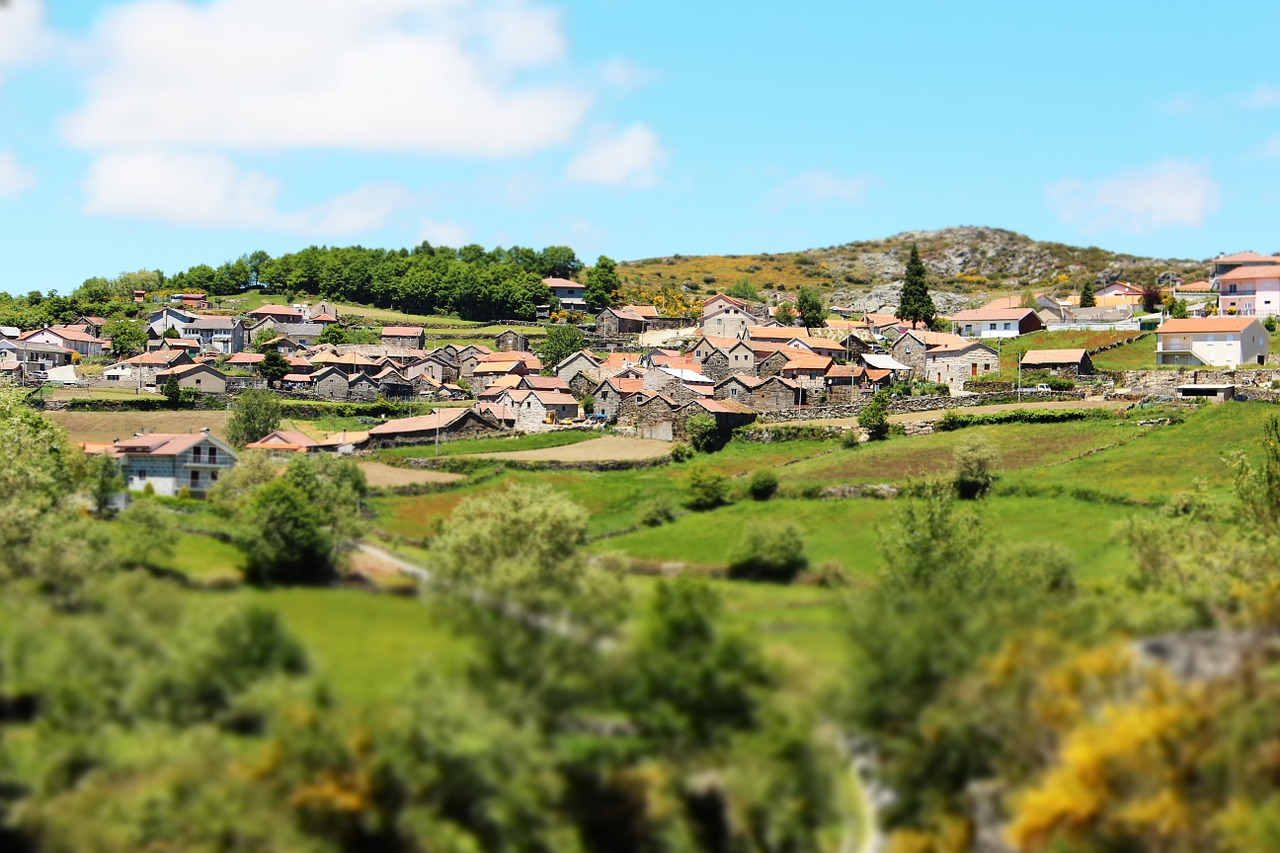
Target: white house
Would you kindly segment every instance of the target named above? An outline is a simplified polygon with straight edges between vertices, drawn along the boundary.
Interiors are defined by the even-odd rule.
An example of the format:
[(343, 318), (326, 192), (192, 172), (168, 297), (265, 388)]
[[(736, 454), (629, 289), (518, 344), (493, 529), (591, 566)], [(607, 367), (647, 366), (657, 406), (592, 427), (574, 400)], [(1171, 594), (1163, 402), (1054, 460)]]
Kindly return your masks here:
[(1257, 317), (1220, 316), (1168, 320), (1157, 329), (1157, 364), (1177, 366), (1208, 366), (1234, 368), (1242, 364), (1265, 364), (1269, 346), (1269, 333)]
[(127, 439), (118, 439), (103, 450), (119, 461), (127, 490), (143, 491), (149, 484), (157, 495), (176, 496), (180, 488), (187, 487), (193, 495), (202, 495), (219, 479), (219, 475), (236, 464), (237, 456), (229, 446), (205, 430), (189, 434), (139, 434)]

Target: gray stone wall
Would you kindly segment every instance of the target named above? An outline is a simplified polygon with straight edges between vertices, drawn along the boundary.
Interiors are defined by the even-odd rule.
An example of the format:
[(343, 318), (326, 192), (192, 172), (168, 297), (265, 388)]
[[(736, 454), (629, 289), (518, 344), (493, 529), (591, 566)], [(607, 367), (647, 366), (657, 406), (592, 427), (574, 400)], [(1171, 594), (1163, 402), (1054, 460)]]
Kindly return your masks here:
[[(888, 409), (890, 414), (904, 414), (1011, 402), (1007, 393), (977, 394), (959, 397), (920, 396), (891, 398)], [(791, 409), (760, 413), (759, 422), (767, 423), (856, 417), (870, 401), (866, 400), (854, 403), (797, 409)], [(1083, 399), (1085, 394), (1081, 391), (1041, 394), (1023, 391), (1023, 402), (1031, 402), (1037, 399)]]

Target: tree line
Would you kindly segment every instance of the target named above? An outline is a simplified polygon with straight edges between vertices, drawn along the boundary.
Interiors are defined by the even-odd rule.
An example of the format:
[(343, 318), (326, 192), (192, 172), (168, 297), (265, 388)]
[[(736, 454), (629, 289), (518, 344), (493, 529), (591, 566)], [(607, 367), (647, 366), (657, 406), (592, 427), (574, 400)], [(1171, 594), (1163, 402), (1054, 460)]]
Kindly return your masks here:
[[(133, 313), (133, 291), (205, 292), (214, 301), (255, 289), (288, 297), (298, 293), (420, 314), (452, 314), (467, 320), (534, 319), (537, 306), (553, 303), (552, 293), (542, 282), (544, 278), (575, 279), (587, 268), (570, 246), (551, 246), (538, 250), (518, 246), (487, 249), (474, 243), (460, 248), (436, 247), (424, 242), (411, 249), (315, 246), (275, 257), (258, 250), (215, 267), (202, 263), (168, 277), (160, 270), (140, 270), (109, 278), (90, 278), (69, 295), (32, 291), (22, 296), (0, 294), (0, 324), (28, 329), (56, 323), (68, 323), (85, 314), (111, 318)], [(601, 269), (590, 300), (597, 307), (608, 305), (619, 289), (613, 261), (602, 256), (592, 270)]]

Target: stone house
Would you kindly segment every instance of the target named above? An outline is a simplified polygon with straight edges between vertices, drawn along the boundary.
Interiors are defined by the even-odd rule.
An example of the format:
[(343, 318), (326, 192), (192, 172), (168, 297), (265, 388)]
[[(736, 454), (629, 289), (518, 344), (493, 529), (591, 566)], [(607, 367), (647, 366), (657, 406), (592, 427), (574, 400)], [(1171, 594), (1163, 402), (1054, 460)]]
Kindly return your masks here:
[(578, 401), (568, 394), (561, 392), (518, 389), (506, 392), (497, 402), (501, 405), (505, 405), (515, 414), (516, 428), (528, 432), (546, 431), (555, 422), (571, 420), (580, 416)]
[(908, 366), (917, 377), (925, 376), (925, 353), (929, 348), (950, 344), (954, 345), (964, 343), (964, 339), (958, 335), (924, 330), (908, 330), (899, 336), (889, 347), (889, 351), (895, 360)]
[(628, 422), (633, 423), (639, 436), (645, 438), (670, 441), (674, 439), (675, 431), (675, 414), (680, 407), (670, 398), (661, 394), (635, 394), (635, 403), (628, 417)]
[(382, 329), (380, 337), (381, 343), (388, 346), (406, 349), (423, 349), (424, 333), (422, 327), (410, 326), (387, 326)]
[(788, 409), (803, 405), (807, 402), (808, 393), (805, 387), (794, 381), (780, 376), (774, 376), (760, 380), (752, 395), (751, 407), (757, 411), (775, 411)]
[(648, 329), (648, 321), (644, 317), (627, 308), (617, 308), (607, 307), (596, 316), (596, 334), (601, 337), (615, 337), (640, 334)]
[(377, 385), (377, 393), (388, 399), (397, 399), (401, 400), (411, 398), (416, 394), (417, 387), (413, 381), (407, 378), (400, 372), (388, 367), (373, 377)]
[(925, 380), (947, 384), (954, 395), (963, 389), (964, 383), (999, 368), (999, 359), (997, 351), (988, 345), (974, 340), (959, 344), (948, 344), (932, 348), (926, 352)]
[(185, 486), (195, 495), (203, 495), (219, 479), (219, 475), (236, 464), (237, 456), (229, 446), (205, 430), (188, 434), (139, 434), (127, 439), (117, 440), (103, 450), (119, 462), (126, 489), (139, 492), (150, 485), (157, 495), (173, 497)]
[(705, 335), (713, 337), (732, 338), (741, 338), (745, 336), (748, 328), (757, 321), (745, 308), (734, 305), (730, 305), (710, 312), (704, 311), (699, 327)]
[(348, 399), (361, 402), (373, 402), (380, 392), (380, 383), (367, 373), (358, 373), (348, 377)]
[(428, 376), (436, 382), (441, 384), (454, 381), (458, 378), (458, 366), (450, 361), (441, 351), (437, 350), (411, 361), (405, 369), (406, 378), (416, 378), (420, 376)]
[(615, 377), (609, 377), (598, 384), (592, 392), (595, 413), (605, 414), (610, 421), (617, 420), (620, 407), (625, 399), (644, 389), (644, 379), (619, 379)]
[(756, 363), (754, 351), (744, 341), (737, 341), (729, 347), (712, 347), (701, 360), (703, 374), (716, 381), (736, 373), (755, 373)]
[(529, 349), (529, 341), (528, 337), (511, 329), (507, 329), (495, 337), (495, 350), (500, 352), (517, 351), (525, 351)]
[(1064, 377), (1093, 375), (1093, 366), (1090, 355), (1085, 349), (1061, 349), (1059, 350), (1029, 350), (1024, 353), (1021, 363), (1023, 370), (1042, 370)]
[(206, 316), (202, 315), (187, 323), (184, 334), (188, 337), (198, 340), (204, 350), (228, 355), (238, 353), (244, 350), (246, 340), (245, 321), (237, 317)]
[(763, 378), (781, 374), (783, 370), (791, 360), (791, 355), (787, 350), (778, 349), (757, 360), (757, 375)]
[(225, 375), (208, 364), (196, 363), (171, 367), (155, 374), (155, 384), (160, 387), (167, 383), (170, 376), (175, 377), (180, 388), (197, 390), (202, 393), (225, 394), (227, 384)]
[(495, 420), (472, 408), (439, 409), (429, 415), (391, 420), (372, 428), (369, 432), (369, 449), (380, 449), (397, 446), (430, 444), (435, 442), (485, 436), (499, 432), (500, 427)]
[(577, 399), (581, 400), (589, 394), (593, 394), (600, 381), (593, 375), (594, 371), (590, 372), (581, 372), (574, 376), (568, 383), (571, 394)]
[(347, 374), (336, 366), (330, 365), (316, 369), (311, 375), (311, 387), (313, 392), (318, 398), (330, 400), (349, 400), (350, 392)]
[(826, 356), (806, 354), (795, 352), (777, 375), (794, 381), (801, 386), (816, 391), (821, 390), (825, 385), (826, 373), (833, 363), (832, 359)]
[(601, 361), (591, 353), (580, 349), (568, 356), (554, 367), (555, 375), (570, 384), (576, 376), (584, 371), (600, 367)]
[(528, 370), (524, 361), (493, 362), (481, 361), (472, 369), (471, 382), (473, 392), (478, 393), (486, 389), (491, 382), (498, 377), (510, 375), (526, 375)]

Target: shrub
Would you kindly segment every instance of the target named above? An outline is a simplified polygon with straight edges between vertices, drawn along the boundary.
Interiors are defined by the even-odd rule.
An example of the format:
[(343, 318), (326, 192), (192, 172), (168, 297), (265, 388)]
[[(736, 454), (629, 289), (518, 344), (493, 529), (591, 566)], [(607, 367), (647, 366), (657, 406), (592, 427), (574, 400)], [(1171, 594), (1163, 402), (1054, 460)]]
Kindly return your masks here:
[(776, 528), (754, 528), (746, 533), (731, 557), (729, 567), (729, 577), (733, 579), (789, 583), (808, 567), (808, 560), (804, 552), (804, 545), (798, 531), (791, 524)]
[(851, 429), (846, 431), (841, 435), (840, 440), (841, 446), (846, 449), (858, 449), (861, 445), (861, 436), (858, 430)]
[(954, 457), (956, 464), (953, 486), (958, 497), (965, 500), (979, 499), (988, 496), (998, 476), (993, 469), (998, 456), (997, 448), (983, 435), (972, 435), (963, 440), (955, 450)]
[(688, 417), (686, 426), (693, 448), (700, 452), (714, 452), (723, 446), (724, 440), (720, 433), (718, 424), (710, 414), (700, 413)]
[(749, 481), (747, 491), (751, 498), (758, 501), (768, 500), (776, 494), (779, 484), (777, 475), (773, 471), (765, 469), (755, 472)]
[(847, 587), (849, 583), (848, 573), (838, 561), (830, 560), (823, 562), (819, 567), (806, 569), (794, 581), (799, 584), (831, 589)]
[(858, 416), (858, 423), (866, 431), (872, 440), (882, 440), (888, 437), (889, 432), (888, 409), (888, 394), (882, 390), (875, 394), (870, 404), (865, 407)]
[(728, 477), (705, 467), (695, 467), (690, 472), (687, 488), (688, 492), (686, 504), (689, 508), (696, 510), (708, 510), (722, 505), (728, 502)]
[(190, 488), (186, 485), (183, 485), (178, 491), (176, 495), (177, 499), (187, 500), (191, 499), (192, 495)]
[(641, 506), (640, 522), (645, 526), (656, 527), (674, 520), (676, 512), (674, 502), (668, 494), (660, 494), (652, 497)]
[(594, 413), (594, 396), (591, 394), (587, 394), (583, 398), (581, 402), (583, 413), (589, 415)]
[(693, 458), (695, 453), (692, 447), (684, 443), (677, 443), (673, 445), (670, 455), (673, 461), (678, 463), (687, 461)]
[(1269, 333), (1275, 333), (1277, 328), (1276, 319), (1272, 316), (1268, 316), (1264, 321), (1264, 326)]

